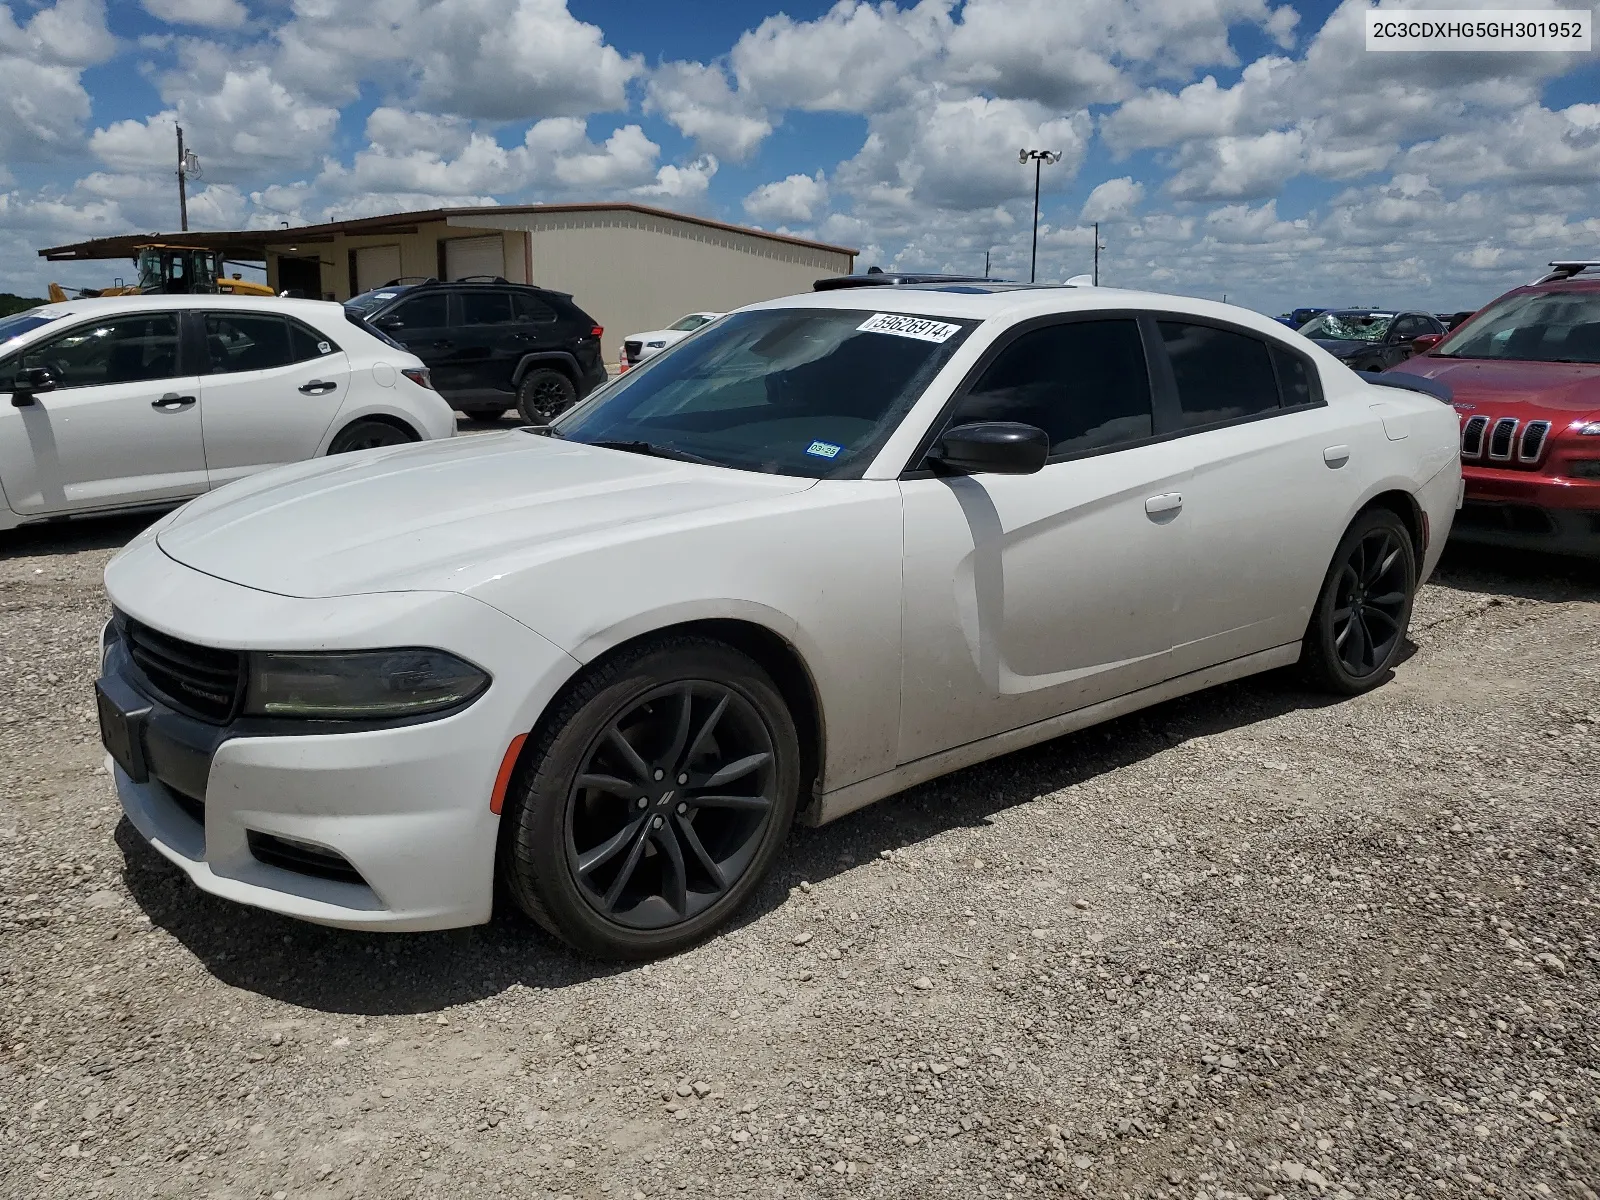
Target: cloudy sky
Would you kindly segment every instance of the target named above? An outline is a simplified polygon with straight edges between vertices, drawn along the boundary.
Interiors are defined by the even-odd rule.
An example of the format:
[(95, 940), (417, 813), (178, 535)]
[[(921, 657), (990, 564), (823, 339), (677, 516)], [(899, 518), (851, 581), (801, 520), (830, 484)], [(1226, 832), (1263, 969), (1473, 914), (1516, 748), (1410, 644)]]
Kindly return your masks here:
[(1033, 173), (1015, 157), (1023, 144), (1062, 152), (1045, 171), (1039, 274), (1057, 279), (1089, 269), (1091, 220), (1101, 220), (1103, 282), (1220, 297), (1270, 311), (1312, 302), (1473, 307), (1558, 257), (1600, 257), (1600, 54), (1374, 54), (1364, 51), (1360, 0), (926, 0), (914, 5), (787, 0), (3, 0), (0, 4), (0, 289), (39, 295), (45, 282), (107, 283), (117, 264), (43, 264), (36, 248), (104, 234), (177, 228), (174, 123), (180, 120), (205, 169), (188, 202), (194, 228), (271, 226), (445, 205), (626, 198), (861, 248), (861, 264), (976, 272), (992, 250), (995, 274), (1027, 277)]

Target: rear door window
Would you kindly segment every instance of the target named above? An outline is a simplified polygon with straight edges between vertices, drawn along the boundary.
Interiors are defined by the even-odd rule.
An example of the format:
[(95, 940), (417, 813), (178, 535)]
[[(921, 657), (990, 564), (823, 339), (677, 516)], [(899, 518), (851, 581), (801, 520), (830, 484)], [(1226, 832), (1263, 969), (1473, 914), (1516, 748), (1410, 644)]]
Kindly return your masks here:
[(1280, 409), (1278, 385), (1269, 348), (1264, 340), (1246, 334), (1207, 325), (1162, 319), (1157, 323), (1175, 378), (1183, 429), (1194, 429)]
[(513, 297), (514, 309), (517, 320), (521, 323), (554, 323), (557, 319), (557, 314), (551, 306), (535, 296), (525, 293), (515, 293)]
[(1151, 391), (1142, 341), (1136, 321), (1129, 319), (1067, 322), (1025, 332), (1002, 350), (958, 405), (949, 425), (986, 421), (1015, 421), (1041, 428), (1049, 435), (1052, 458), (1109, 450), (1151, 437), (1154, 431)]
[(511, 295), (505, 292), (470, 290), (460, 293), (462, 324), (469, 327), (506, 325), (513, 322)]
[(297, 360), (291, 347), (289, 325), (284, 316), (222, 312), (205, 314), (204, 327), (211, 374), (236, 373), (270, 369), (289, 365)]
[(339, 351), (340, 347), (329, 339), (326, 335), (290, 318), (288, 322), (290, 331), (290, 346), (294, 362), (306, 361)]

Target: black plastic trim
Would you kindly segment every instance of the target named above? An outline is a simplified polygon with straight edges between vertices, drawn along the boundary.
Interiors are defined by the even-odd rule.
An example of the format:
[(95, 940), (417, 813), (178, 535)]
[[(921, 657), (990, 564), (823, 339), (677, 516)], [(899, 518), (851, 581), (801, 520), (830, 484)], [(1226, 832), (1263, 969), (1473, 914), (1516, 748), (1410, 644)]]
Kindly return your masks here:
[(1452, 388), (1444, 382), (1406, 373), (1396, 373), (1364, 371), (1355, 371), (1369, 385), (1412, 391), (1428, 395), (1447, 404), (1452, 404), (1454, 396)]

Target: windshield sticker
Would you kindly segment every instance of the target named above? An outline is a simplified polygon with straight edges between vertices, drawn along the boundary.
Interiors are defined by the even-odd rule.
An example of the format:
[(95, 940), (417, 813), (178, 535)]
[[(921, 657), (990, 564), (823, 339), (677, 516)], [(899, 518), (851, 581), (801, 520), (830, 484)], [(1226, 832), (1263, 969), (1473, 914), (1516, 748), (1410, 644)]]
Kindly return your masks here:
[(317, 348), (320, 354), (326, 354), (330, 353), (332, 348), (330, 343), (326, 341), (319, 341), (317, 344)]
[(809, 455), (831, 460), (835, 458), (841, 451), (843, 446), (825, 441), (818, 440), (812, 442), (805, 452)]
[(380, 292), (376, 294), (375, 298), (379, 300), (385, 300), (393, 298), (398, 293), (392, 292)]
[(891, 334), (936, 343), (943, 343), (960, 330), (961, 326), (903, 314), (889, 313), (877, 313), (857, 327), (858, 331)]

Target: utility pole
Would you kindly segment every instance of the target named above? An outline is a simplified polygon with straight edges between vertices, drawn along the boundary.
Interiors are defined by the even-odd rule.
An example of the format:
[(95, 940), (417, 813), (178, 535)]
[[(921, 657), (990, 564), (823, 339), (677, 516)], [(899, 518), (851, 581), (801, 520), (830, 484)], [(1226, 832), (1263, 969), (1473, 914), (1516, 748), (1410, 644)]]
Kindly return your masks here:
[(1032, 252), (1030, 268), (1030, 283), (1036, 281), (1038, 223), (1040, 191), (1040, 175), (1043, 162), (1056, 163), (1062, 156), (1061, 152), (1042, 150), (1031, 150), (1024, 148), (1019, 151), (1019, 163), (1024, 164), (1031, 160), (1035, 163), (1036, 172), (1033, 214)]
[(182, 231), (188, 231), (186, 183), (189, 178), (199, 179), (202, 175), (200, 160), (192, 151), (185, 151), (183, 132), (180, 124), (176, 127), (177, 137), (178, 163), (177, 173), (180, 209), (180, 223)]
[(1099, 286), (1098, 268), (1099, 254), (1101, 247), (1099, 237), (1099, 223), (1094, 221), (1093, 226), (1094, 248), (1092, 281), (1094, 286)]
[(985, 254), (984, 277), (988, 278), (990, 274), (990, 251), (986, 250)]
[(186, 185), (186, 162), (182, 126), (177, 125), (177, 134), (178, 169), (177, 171), (180, 208), (180, 222), (182, 231), (188, 231)]

